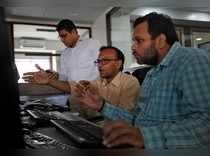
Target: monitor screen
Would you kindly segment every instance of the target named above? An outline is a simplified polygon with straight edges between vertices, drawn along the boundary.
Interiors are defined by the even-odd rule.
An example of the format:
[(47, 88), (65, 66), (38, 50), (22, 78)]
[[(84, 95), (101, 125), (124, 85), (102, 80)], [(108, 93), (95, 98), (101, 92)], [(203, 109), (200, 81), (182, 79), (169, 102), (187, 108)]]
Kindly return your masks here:
[(0, 80), (1, 84), (0, 86), (1, 92), (0, 96), (1, 102), (0, 122), (1, 126), (0, 131), (1, 145), (1, 149), (9, 149), (20, 148), (24, 147), (21, 126), (19, 106), (19, 95), (17, 85), (17, 81), (15, 78), (14, 66), (13, 62), (12, 53), (10, 49), (8, 33), (8, 26), (4, 19), (4, 11), (2, 7), (0, 7), (0, 48), (1, 46), (0, 55), (0, 69), (1, 73)]

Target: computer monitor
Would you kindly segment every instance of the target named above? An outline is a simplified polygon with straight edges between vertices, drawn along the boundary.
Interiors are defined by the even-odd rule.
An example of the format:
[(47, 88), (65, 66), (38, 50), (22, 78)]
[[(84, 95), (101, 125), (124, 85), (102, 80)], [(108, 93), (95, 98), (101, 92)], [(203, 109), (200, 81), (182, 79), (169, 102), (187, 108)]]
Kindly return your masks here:
[(198, 48), (200, 48), (208, 51), (209, 53), (210, 51), (210, 41), (209, 41), (207, 42), (206, 42), (198, 44)]
[(8, 28), (4, 18), (4, 11), (3, 7), (0, 7), (0, 61), (0, 70), (1, 74), (0, 79), (0, 87), (1, 91), (0, 98), (1, 102), (0, 109), (0, 122), (1, 126), (0, 130), (1, 148), (2, 149), (11, 149), (22, 148), (24, 147), (23, 138), (21, 127), (20, 115), (19, 106), (19, 95), (17, 86), (17, 80), (15, 80), (15, 74), (13, 66), (13, 59), (10, 44), (9, 46), (8, 32), (7, 28)]

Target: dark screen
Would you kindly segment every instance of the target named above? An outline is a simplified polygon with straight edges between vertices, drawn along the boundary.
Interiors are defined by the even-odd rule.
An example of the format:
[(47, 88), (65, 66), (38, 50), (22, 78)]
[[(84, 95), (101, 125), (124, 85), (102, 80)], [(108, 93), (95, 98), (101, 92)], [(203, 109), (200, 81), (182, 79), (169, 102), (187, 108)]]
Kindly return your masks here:
[(4, 15), (4, 8), (0, 6), (0, 73), (1, 71), (0, 78), (0, 83), (1, 88), (0, 99), (0, 104), (1, 102), (0, 108), (1, 112), (0, 113), (0, 135), (1, 145), (5, 146), (0, 149), (20, 148), (24, 147), (23, 146), (23, 139), (22, 135), (20, 118), (19, 113), (20, 113), (19, 108), (19, 97), (17, 80), (15, 78), (15, 74), (12, 53), (10, 49), (9, 42), (7, 23), (5, 22)]

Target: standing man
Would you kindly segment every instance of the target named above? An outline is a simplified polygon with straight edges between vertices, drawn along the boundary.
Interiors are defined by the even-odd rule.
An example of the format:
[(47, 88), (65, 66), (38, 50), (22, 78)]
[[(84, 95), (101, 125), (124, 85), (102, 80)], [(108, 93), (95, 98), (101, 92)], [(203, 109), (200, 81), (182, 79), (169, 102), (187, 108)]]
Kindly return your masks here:
[[(78, 85), (77, 90), (77, 95), (80, 99), (80, 103), (100, 112), (105, 116), (116, 121), (108, 122), (104, 127), (104, 138), (103, 143), (108, 147), (112, 147), (127, 144), (140, 148), (153, 149), (197, 148), (210, 147), (210, 60), (210, 56), (204, 51), (196, 49), (183, 47), (180, 45), (172, 20), (166, 15), (155, 13), (150, 13), (145, 16), (137, 18), (134, 24), (133, 40), (132, 51), (139, 64), (143, 63), (148, 64), (153, 66), (146, 76), (141, 87), (140, 97), (135, 112), (131, 113), (114, 106), (103, 100), (95, 93), (91, 91), (81, 89)], [(116, 120), (121, 118), (121, 122)]]
[(81, 40), (76, 28), (76, 27), (72, 21), (67, 19), (63, 19), (65, 20), (60, 21), (57, 26), (56, 29), (62, 42), (63, 42), (66, 47), (66, 48), (61, 54), (60, 67), (59, 78), (61, 80), (75, 81), (84, 80), (92, 80), (98, 77), (98, 72), (97, 68), (93, 63), (93, 61), (97, 59), (100, 46), (99, 42), (93, 39), (87, 39)]
[[(62, 42), (66, 47), (61, 53), (60, 64), (60, 68), (59, 73), (56, 73), (49, 70), (47, 70), (48, 74), (50, 78), (55, 79), (59, 78), (59, 80), (66, 81), (76, 81), (76, 82), (80, 80), (92, 80), (99, 76), (97, 68), (94, 64), (93, 62), (97, 59), (100, 46), (100, 44), (97, 40), (91, 39), (86, 39), (82, 40), (79, 35), (77, 29), (75, 25), (71, 20), (67, 19), (63, 19), (57, 24), (56, 29), (60, 38)], [(24, 73), (24, 79), (26, 80), (33, 76), (34, 72), (27, 72), (29, 73)], [(42, 70), (39, 66), (35, 66), (39, 69), (37, 70)]]
[[(61, 83), (65, 84), (66, 82), (71, 81), (89, 80), (93, 80), (97, 78), (99, 74), (97, 68), (94, 64), (93, 62), (97, 59), (100, 46), (99, 42), (93, 39), (86, 39), (82, 40), (79, 35), (77, 29), (75, 25), (71, 20), (67, 19), (63, 19), (57, 24), (56, 29), (62, 42), (66, 47), (61, 53), (60, 64), (60, 69), (58, 73), (53, 71), (49, 70), (46, 71), (49, 78), (55, 80), (59, 79)], [(24, 73), (23, 79), (26, 81), (31, 81), (35, 72), (27, 72), (29, 73)], [(81, 111), (79, 110), (81, 109), (76, 106), (70, 104), (70, 108), (77, 111)], [(37, 64), (36, 66), (38, 70), (43, 72), (44, 70), (40, 67)], [(57, 85), (51, 86), (54, 87), (60, 90), (63, 90), (63, 88), (57, 88)], [(68, 85), (63, 87), (66, 89), (67, 88), (68, 90)]]

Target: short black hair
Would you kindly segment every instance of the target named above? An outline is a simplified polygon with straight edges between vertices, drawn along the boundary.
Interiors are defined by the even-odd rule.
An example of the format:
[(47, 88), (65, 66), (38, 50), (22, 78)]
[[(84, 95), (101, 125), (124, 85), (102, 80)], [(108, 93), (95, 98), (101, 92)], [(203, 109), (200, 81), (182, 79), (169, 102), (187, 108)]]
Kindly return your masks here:
[(122, 64), (119, 70), (122, 71), (123, 71), (125, 59), (125, 57), (122, 51), (119, 49), (115, 47), (111, 46), (104, 46), (100, 47), (99, 51), (105, 50), (108, 49), (113, 49), (115, 51), (117, 58), (117, 59), (122, 61)]
[(152, 38), (153, 39), (154, 39), (160, 35), (161, 33), (165, 35), (166, 36), (166, 40), (169, 45), (172, 45), (174, 42), (179, 41), (178, 38), (177, 33), (176, 33), (174, 25), (171, 18), (168, 16), (163, 14), (159, 14), (155, 12), (153, 12), (141, 17), (137, 18), (134, 23), (133, 28), (134, 28), (138, 25), (146, 21), (148, 24), (148, 31)]
[(58, 23), (56, 27), (56, 31), (64, 30), (65, 28), (66, 31), (71, 32), (72, 30), (76, 30), (76, 27), (74, 23), (72, 23), (74, 22), (68, 19), (64, 19), (62, 20)]

